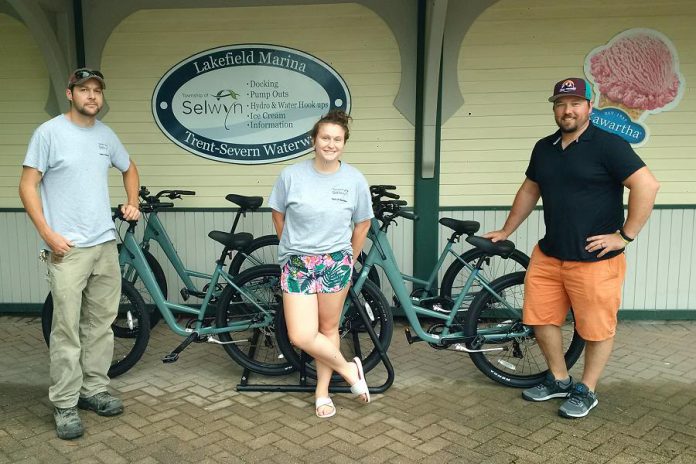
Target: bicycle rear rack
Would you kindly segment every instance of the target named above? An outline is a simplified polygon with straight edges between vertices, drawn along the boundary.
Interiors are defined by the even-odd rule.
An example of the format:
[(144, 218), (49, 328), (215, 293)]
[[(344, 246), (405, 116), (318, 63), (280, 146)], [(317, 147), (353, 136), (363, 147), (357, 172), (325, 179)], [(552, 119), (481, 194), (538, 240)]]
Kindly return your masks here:
[[(296, 384), (250, 384), (249, 381), (251, 375), (251, 371), (245, 368), (236, 390), (242, 392), (300, 392), (313, 393), (316, 385), (308, 383), (308, 377), (306, 373), (306, 364), (310, 358), (302, 351), (301, 356), (302, 363), (299, 372), (299, 382)], [(380, 394), (385, 392), (393, 383), (395, 376), (393, 366), (387, 354), (371, 324), (370, 319), (353, 288), (349, 288), (349, 296), (358, 310), (363, 321), (366, 329), (380, 356), (382, 362), (386, 370), (387, 378), (383, 384), (375, 387), (369, 387), (370, 394)], [(329, 393), (351, 393), (350, 386), (334, 384), (333, 380), (329, 387)], [(249, 354), (252, 358), (254, 354), (252, 350)]]

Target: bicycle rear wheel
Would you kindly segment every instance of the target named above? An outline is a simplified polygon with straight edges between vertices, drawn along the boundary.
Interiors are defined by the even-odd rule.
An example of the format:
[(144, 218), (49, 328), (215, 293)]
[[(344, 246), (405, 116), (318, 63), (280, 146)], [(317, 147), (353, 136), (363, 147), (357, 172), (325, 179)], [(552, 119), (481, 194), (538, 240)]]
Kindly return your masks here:
[[(366, 329), (365, 323), (352, 301), (339, 328), (340, 349), (345, 359), (350, 360), (357, 356), (362, 360), (364, 371), (368, 372), (378, 365), (381, 359), (380, 355)], [(373, 282), (366, 280), (359, 295), (360, 304), (364, 307), (370, 319), (371, 326), (375, 331), (382, 346), (386, 350), (390, 344), (393, 330), (393, 318), (390, 306), (381, 292)], [(301, 352), (291, 344), (288, 334), (283, 311), (279, 311), (276, 315), (276, 335), (280, 348), (289, 362), (298, 370), (301, 366)], [(310, 357), (306, 367), (307, 377), (316, 378), (316, 368), (314, 360)], [(331, 381), (341, 381), (342, 379), (338, 374), (334, 374)]]
[[(504, 258), (500, 256), (490, 255), (478, 248), (473, 248), (460, 255), (460, 259), (474, 267), (480, 258), (484, 256), (485, 260), (480, 272), (481, 276), (490, 282), (500, 277), (514, 272), (523, 271), (528, 267), (530, 259), (527, 255), (520, 251), (515, 249), (509, 258)], [(455, 301), (463, 289), (470, 274), (470, 270), (458, 259), (451, 263), (442, 279), (440, 295)], [(474, 281), (468, 292), (469, 294), (463, 301), (461, 310), (466, 310), (476, 296), (483, 288), (478, 281)]]
[[(542, 383), (548, 369), (545, 359), (532, 330), (528, 336), (514, 336), (509, 334), (522, 332), (525, 328), (522, 322), (522, 308), (524, 293), (524, 272), (517, 272), (497, 278), (490, 286), (512, 308), (508, 308), (488, 291), (482, 291), (476, 298), (469, 309), (464, 332), (468, 339), (467, 347), (473, 349), (501, 348), (501, 350), (475, 353), (469, 354), (476, 367), (492, 380), (511, 387), (526, 388)], [(570, 369), (578, 359), (584, 347), (584, 342), (575, 329), (572, 309), (562, 329), (566, 365)]]
[[(217, 305), (216, 328), (230, 327), (232, 324), (241, 325), (241, 329), (220, 333), (219, 340), (226, 343), (223, 347), (229, 356), (240, 365), (254, 372), (269, 376), (282, 375), (292, 372), (294, 368), (284, 357), (277, 344), (275, 333), (275, 312), (282, 312), (282, 298), (280, 286), (280, 269), (278, 265), (264, 265), (247, 269), (233, 279), (235, 283), (246, 295), (230, 285), (225, 286)], [(266, 315), (257, 308), (254, 303), (264, 308), (271, 315)], [(259, 328), (249, 326), (262, 324)], [(264, 319), (268, 319), (267, 324), (263, 325)]]
[[(150, 328), (148, 314), (141, 296), (129, 282), (122, 280), (121, 296), (117, 315), (111, 326), (114, 336), (114, 349), (112, 361), (108, 373), (109, 377), (114, 378), (128, 371), (139, 361), (145, 351), (149, 340)], [(53, 320), (53, 296), (49, 292), (42, 309), (42, 331), (46, 344), (50, 347), (50, 337)]]

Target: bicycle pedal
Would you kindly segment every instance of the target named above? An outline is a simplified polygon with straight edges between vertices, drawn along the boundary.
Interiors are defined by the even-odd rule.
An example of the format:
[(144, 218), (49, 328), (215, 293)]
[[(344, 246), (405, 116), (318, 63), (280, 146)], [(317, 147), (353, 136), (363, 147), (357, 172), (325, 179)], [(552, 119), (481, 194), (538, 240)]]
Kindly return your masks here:
[(179, 357), (179, 354), (177, 353), (169, 353), (162, 358), (162, 362), (165, 363), (172, 363), (177, 361)]
[(412, 335), (409, 326), (404, 329), (407, 341), (410, 345), (416, 342), (422, 341), (422, 339), (416, 335)]

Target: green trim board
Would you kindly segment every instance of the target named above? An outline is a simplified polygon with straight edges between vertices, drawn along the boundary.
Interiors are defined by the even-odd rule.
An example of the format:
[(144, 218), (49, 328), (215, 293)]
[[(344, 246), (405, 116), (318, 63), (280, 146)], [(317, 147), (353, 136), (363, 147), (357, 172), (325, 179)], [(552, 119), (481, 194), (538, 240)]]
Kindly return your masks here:
[[(677, 321), (682, 320), (687, 321), (696, 320), (696, 309), (680, 310), (665, 309), (663, 310), (623, 310), (619, 311), (618, 316), (619, 320), (628, 321)], [(0, 303), (0, 315), (20, 315), (33, 316), (40, 315), (42, 307), (42, 303)], [(403, 316), (403, 312), (392, 307), (395, 316), (399, 317)]]

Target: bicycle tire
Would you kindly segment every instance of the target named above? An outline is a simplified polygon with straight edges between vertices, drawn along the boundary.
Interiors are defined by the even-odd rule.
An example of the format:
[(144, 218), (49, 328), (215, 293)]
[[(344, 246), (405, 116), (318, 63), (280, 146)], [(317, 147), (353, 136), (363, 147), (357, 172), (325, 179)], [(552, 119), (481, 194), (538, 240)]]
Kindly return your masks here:
[[(149, 314), (150, 328), (154, 328), (157, 323), (161, 320), (161, 315), (152, 297), (135, 269), (133, 269), (132, 277), (127, 279), (136, 289), (141, 295)], [(168, 295), (168, 287), (165, 274), (160, 264), (154, 256), (148, 250), (142, 250), (148, 264), (152, 271), (156, 281), (166, 301)], [(122, 275), (125, 277), (131, 274), (130, 266), (126, 265), (122, 271)], [(120, 254), (122, 244), (117, 245)]]
[[(464, 332), (468, 339), (467, 346), (474, 349), (487, 348), (505, 348), (501, 351), (468, 353), (478, 369), (489, 378), (503, 385), (520, 388), (529, 388), (542, 382), (548, 370), (544, 356), (536, 342), (533, 333), (525, 338), (506, 339), (502, 341), (487, 343), (480, 337), (482, 331), (494, 329), (498, 333), (504, 334), (506, 330), (519, 331), (522, 327), (522, 312), (524, 272), (517, 272), (497, 278), (491, 285), (492, 289), (504, 298), (507, 303), (512, 305), (519, 317), (511, 318), (509, 313), (503, 314), (500, 310), (500, 304), (490, 292), (482, 292), (476, 297), (469, 310)], [(566, 323), (562, 329), (564, 333), (564, 356), (568, 370), (575, 364), (583, 350), (585, 342), (575, 329), (572, 309)]]
[[(218, 334), (219, 341), (226, 342), (223, 347), (229, 356), (240, 365), (254, 372), (270, 376), (284, 375), (294, 371), (294, 367), (285, 359), (276, 342), (274, 319), (268, 325), (260, 328), (254, 328), (241, 331), (225, 332)], [(278, 265), (263, 265), (248, 269), (234, 278), (235, 285), (252, 294), (256, 301), (272, 312), (282, 311), (282, 296), (280, 286), (280, 269)], [(216, 328), (226, 327), (231, 323), (257, 320), (264, 317), (258, 309), (246, 300), (240, 292), (231, 285), (227, 285), (220, 297), (217, 305)]]
[[(364, 322), (359, 313), (352, 303), (339, 330), (341, 345), (341, 351), (345, 359), (351, 360), (359, 354), (362, 362), (364, 371), (368, 372), (377, 366), (381, 359), (379, 351), (377, 350), (364, 327)], [(368, 315), (372, 314), (372, 325), (385, 351), (389, 348), (393, 331), (393, 317), (390, 306), (379, 288), (371, 280), (366, 280), (359, 295), (362, 304), (369, 308)], [(301, 352), (291, 344), (288, 334), (283, 311), (279, 311), (276, 315), (276, 336), (280, 347), (287, 360), (298, 370), (301, 366)], [(316, 379), (316, 368), (313, 360), (310, 357), (305, 369), (308, 377)], [(340, 381), (344, 380), (337, 374), (332, 375), (332, 381)], [(369, 351), (364, 350), (362, 346), (367, 346)], [(355, 343), (357, 339), (358, 345), (357, 350)]]
[[(529, 265), (530, 258), (519, 250), (515, 249), (508, 259), (500, 256), (490, 255), (478, 248), (472, 248), (459, 256), (463, 261), (474, 266), (482, 256), (487, 258), (481, 269), (480, 273), (489, 283), (504, 275), (519, 271), (524, 271)], [(458, 259), (453, 261), (447, 269), (441, 282), (440, 295), (453, 301), (458, 297), (470, 274), (469, 269)], [(471, 303), (475, 297), (483, 288), (478, 281), (474, 281), (469, 291), (471, 297), (466, 297), (462, 304)], [(466, 310), (468, 306), (459, 309)]]
[[(140, 293), (126, 280), (122, 278), (121, 296), (117, 316), (111, 326), (114, 336), (114, 352), (111, 365), (108, 372), (109, 378), (114, 378), (130, 370), (141, 358), (147, 347), (150, 333), (149, 316)], [(45, 342), (49, 347), (53, 315), (53, 303), (52, 294), (49, 292), (42, 309), (42, 330)]]
[[(252, 267), (264, 264), (272, 264), (277, 263), (278, 257), (278, 250), (279, 240), (277, 235), (264, 235), (253, 240), (243, 252), (236, 253), (228, 268), (228, 273), (233, 276), (237, 275), (241, 272)], [(380, 288), (380, 277), (375, 267), (373, 267), (368, 274), (368, 278)], [(354, 268), (354, 277), (359, 273), (366, 258), (366, 254), (362, 251)]]

